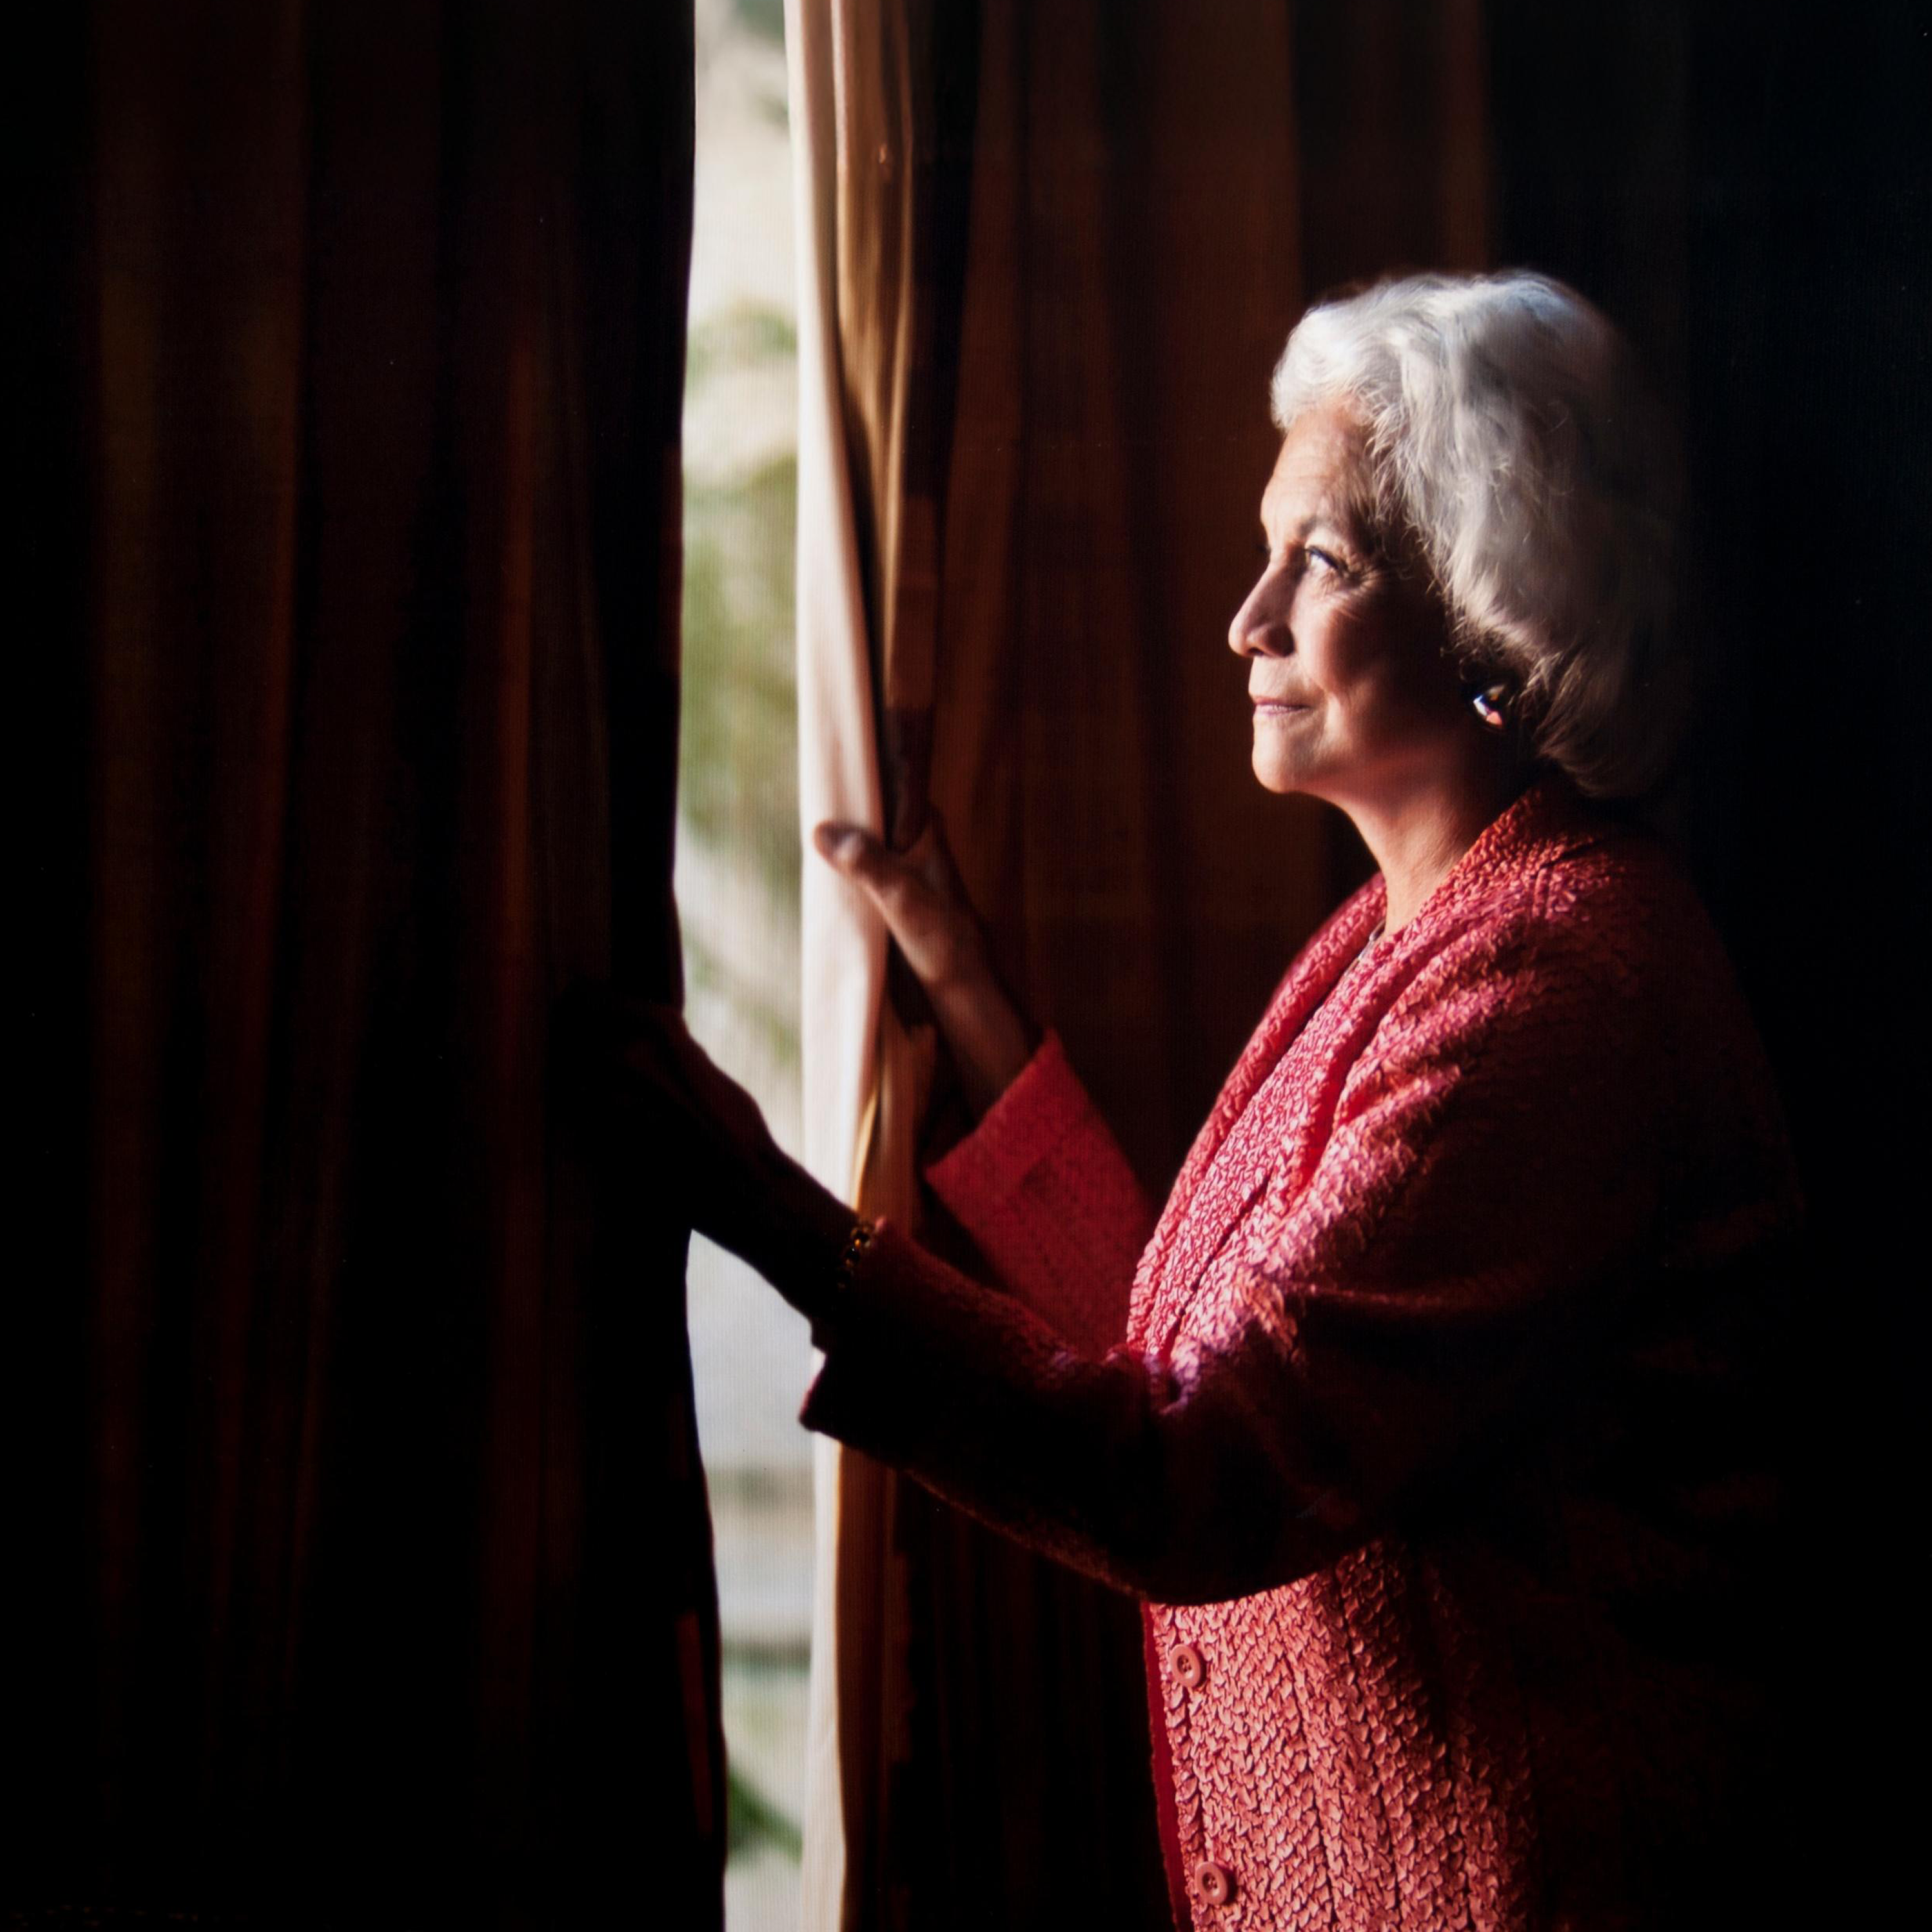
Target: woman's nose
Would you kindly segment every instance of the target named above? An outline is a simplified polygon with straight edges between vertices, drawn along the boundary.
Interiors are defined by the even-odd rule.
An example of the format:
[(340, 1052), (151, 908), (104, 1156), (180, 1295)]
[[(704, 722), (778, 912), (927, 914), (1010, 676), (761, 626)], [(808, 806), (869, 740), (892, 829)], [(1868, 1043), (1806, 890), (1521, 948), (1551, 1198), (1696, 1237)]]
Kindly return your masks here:
[(1266, 576), (1252, 590), (1230, 622), (1228, 634), (1228, 647), (1238, 656), (1282, 655), (1292, 646), (1285, 610), (1279, 607), (1279, 601), (1272, 593)]

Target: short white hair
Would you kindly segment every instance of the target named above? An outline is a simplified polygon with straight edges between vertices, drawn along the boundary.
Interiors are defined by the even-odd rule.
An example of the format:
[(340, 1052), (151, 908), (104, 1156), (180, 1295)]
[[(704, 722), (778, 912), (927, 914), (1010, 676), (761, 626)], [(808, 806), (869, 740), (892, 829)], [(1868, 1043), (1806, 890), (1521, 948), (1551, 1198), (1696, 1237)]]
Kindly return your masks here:
[(1686, 671), (1673, 653), (1670, 626), (1678, 471), (1673, 436), (1628, 346), (1611, 322), (1575, 291), (1543, 274), (1513, 272), (1484, 276), (1420, 275), (1384, 282), (1309, 310), (1291, 334), (1271, 380), (1273, 416), (1284, 434), (1309, 407), (1344, 401), (1365, 424), (1370, 496), (1384, 542), (1418, 550), (1449, 611), (1456, 656), (1472, 680), (1506, 680), (1533, 754), (1566, 770), (1582, 790), (1601, 796), (1636, 796), (1654, 783), (1669, 759), (1685, 708)]

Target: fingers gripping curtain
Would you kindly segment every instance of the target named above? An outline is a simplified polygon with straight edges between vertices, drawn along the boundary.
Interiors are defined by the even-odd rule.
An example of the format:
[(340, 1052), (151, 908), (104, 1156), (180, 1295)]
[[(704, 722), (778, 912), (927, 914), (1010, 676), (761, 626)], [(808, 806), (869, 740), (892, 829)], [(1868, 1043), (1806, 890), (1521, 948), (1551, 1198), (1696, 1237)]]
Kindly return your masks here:
[(692, 59), (688, 5), (134, 5), (72, 9), (34, 78), (44, 255), (31, 280), (35, 369), (59, 399), (26, 421), (42, 478), (29, 620), (50, 859), (35, 940), (44, 1019), (29, 1068), (50, 1223), (67, 1231), (62, 1271), (8, 1309), (11, 1510), (22, 1672), (7, 1698), (6, 1902), (248, 1910), (270, 1922), (449, 1924), (718, 1924), (724, 1829), (710, 1551), (681, 1322), (684, 1232), (644, 1172), (611, 1172), (546, 1093), (546, 1022), (552, 996), (583, 976), (662, 1000), (679, 992), (670, 884), (677, 707), (680, 414), (690, 208)]
[[(849, 817), (909, 841), (935, 802), (1007, 976), (1036, 1016), (1056, 1026), (1156, 1198), (1288, 958), (1346, 884), (1347, 856), (1311, 810), (1260, 794), (1250, 773), (1243, 682), (1222, 640), (1251, 572), (1254, 510), (1276, 446), (1265, 402), (1271, 362), (1310, 292), (1392, 266), (1480, 266), (1486, 218), (1479, 20), (1473, 4), (1298, 9), (1259, 0), (1221, 8), (794, 0), (787, 12), (799, 213), (801, 399), (799, 638), (803, 821)], [(1130, 1605), (1016, 1550), (864, 1460), (820, 1445), (819, 1574), (806, 1844), (807, 1930), (1016, 1922), (1165, 1924), (1136, 1618)], [(804, 1040), (810, 1157), (821, 1178), (970, 1266), (971, 1250), (920, 1192), (917, 1169), (965, 1124), (914, 988), (895, 980), (866, 904), (807, 858)]]

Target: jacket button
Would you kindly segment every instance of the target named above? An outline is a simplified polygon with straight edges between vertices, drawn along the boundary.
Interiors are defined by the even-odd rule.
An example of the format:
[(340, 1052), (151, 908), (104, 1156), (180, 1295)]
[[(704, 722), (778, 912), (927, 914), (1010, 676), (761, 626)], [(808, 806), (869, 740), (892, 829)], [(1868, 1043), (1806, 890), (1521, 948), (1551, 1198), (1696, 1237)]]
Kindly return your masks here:
[(1192, 1645), (1184, 1644), (1177, 1646), (1169, 1653), (1169, 1666), (1178, 1681), (1189, 1690), (1198, 1690), (1205, 1681), (1205, 1663), (1199, 1650)]
[(1204, 1902), (1210, 1906), (1220, 1906), (1231, 1904), (1235, 1896), (1236, 1882), (1234, 1876), (1227, 1868), (1211, 1861), (1202, 1861), (1196, 1865), (1194, 1874), (1196, 1886)]

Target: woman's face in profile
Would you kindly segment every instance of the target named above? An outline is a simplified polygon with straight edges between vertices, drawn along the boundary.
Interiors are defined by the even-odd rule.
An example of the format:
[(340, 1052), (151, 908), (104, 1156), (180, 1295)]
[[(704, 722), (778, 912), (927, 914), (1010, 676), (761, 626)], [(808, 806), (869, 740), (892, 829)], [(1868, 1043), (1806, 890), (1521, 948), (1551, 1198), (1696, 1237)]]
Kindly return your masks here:
[(1268, 556), (1261, 575), (1229, 626), (1230, 648), (1248, 661), (1248, 691), (1254, 705), (1252, 761), (1256, 778), (1270, 791), (1303, 791), (1344, 806), (1395, 808), (1417, 784), (1454, 768), (1459, 740), (1472, 728), (1459, 677), (1446, 651), (1447, 618), (1419, 565), (1402, 574), (1380, 550), (1365, 512), (1366, 471), (1360, 425), (1344, 403), (1306, 411), (1286, 436), (1262, 500), (1260, 516)]

